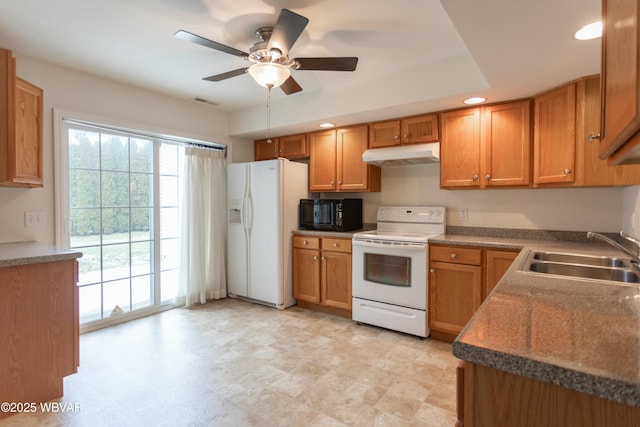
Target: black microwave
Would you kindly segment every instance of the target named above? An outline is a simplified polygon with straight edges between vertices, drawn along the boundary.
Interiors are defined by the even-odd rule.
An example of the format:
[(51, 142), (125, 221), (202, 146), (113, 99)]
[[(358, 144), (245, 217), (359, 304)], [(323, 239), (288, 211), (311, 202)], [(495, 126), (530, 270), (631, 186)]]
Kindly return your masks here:
[(299, 229), (335, 231), (349, 231), (362, 228), (362, 199), (301, 199), (299, 206)]

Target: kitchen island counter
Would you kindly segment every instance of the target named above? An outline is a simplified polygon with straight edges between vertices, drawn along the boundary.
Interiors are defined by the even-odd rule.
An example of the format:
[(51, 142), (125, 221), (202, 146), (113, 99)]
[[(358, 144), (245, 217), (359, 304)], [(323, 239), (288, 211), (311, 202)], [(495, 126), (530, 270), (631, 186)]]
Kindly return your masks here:
[(634, 284), (582, 279), (530, 272), (521, 270), (531, 251), (550, 251), (627, 258), (625, 254), (608, 245), (580, 238), (581, 232), (576, 239), (560, 240), (530, 239), (446, 234), (430, 240), (430, 242), (460, 245), (479, 245), (522, 250), (509, 269), (454, 342), (452, 346), (453, 354), (464, 361), (488, 367), (632, 406), (640, 408), (640, 286)]
[(19, 243), (10, 243), (0, 244), (0, 268), (14, 266), (57, 261), (78, 258), (82, 256), (81, 252), (70, 250), (35, 242), (21, 242)]

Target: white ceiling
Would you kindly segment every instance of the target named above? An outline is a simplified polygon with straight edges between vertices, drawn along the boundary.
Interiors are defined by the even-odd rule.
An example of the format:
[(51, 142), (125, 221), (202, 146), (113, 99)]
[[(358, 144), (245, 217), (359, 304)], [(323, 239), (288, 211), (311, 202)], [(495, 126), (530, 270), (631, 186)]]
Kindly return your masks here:
[(275, 134), (313, 130), (320, 120), (335, 120), (338, 125), (369, 121), (458, 107), (465, 96), (480, 94), (493, 101), (525, 97), (584, 75), (600, 72), (600, 40), (578, 42), (572, 38), (576, 29), (601, 17), (599, 0), (389, 0), (70, 0), (0, 0), (0, 47), (75, 69), (185, 99), (201, 98), (217, 104), (216, 108), (230, 112), (230, 134), (254, 138), (263, 137), (266, 125), (266, 90), (255, 83), (248, 74), (220, 82), (202, 81), (203, 77), (247, 66), (240, 58), (173, 38), (174, 32), (181, 28), (246, 52), (255, 40), (254, 30), (261, 26), (275, 24), (280, 9), (287, 8), (311, 20), (289, 54), (293, 57), (356, 56), (360, 58), (356, 72), (292, 71), (304, 91), (286, 97), (279, 89), (272, 93), (272, 124)]

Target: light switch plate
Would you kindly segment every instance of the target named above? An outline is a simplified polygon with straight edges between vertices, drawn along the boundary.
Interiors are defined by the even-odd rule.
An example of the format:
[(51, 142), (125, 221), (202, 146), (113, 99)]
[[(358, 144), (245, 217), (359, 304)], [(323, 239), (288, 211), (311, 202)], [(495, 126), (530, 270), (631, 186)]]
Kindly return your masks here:
[(41, 211), (32, 211), (24, 213), (25, 221), (25, 227), (40, 227), (44, 226), (45, 220), (45, 213)]

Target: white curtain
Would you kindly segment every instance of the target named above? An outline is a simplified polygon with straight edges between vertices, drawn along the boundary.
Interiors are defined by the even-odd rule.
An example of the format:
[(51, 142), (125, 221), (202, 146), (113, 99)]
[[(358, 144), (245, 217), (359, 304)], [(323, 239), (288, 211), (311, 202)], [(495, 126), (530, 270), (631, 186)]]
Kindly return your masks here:
[(186, 296), (186, 307), (198, 302), (203, 304), (209, 299), (218, 299), (226, 297), (226, 165), (223, 151), (188, 147), (185, 151), (180, 249), (180, 293)]

